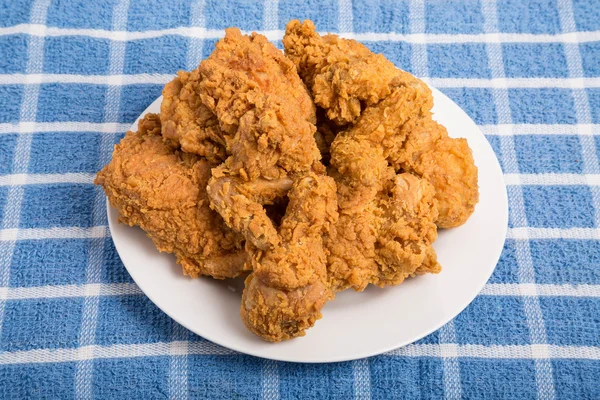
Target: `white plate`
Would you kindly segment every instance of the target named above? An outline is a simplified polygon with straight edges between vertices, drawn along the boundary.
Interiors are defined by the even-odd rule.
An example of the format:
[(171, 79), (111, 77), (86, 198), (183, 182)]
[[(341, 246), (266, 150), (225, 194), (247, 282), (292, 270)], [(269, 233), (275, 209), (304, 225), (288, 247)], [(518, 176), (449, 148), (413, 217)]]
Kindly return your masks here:
[[(408, 280), (399, 286), (384, 288), (370, 287), (360, 294), (350, 290), (341, 293), (324, 307), (322, 319), (301, 338), (275, 344), (265, 342), (248, 331), (241, 321), (239, 313), (243, 280), (218, 281), (210, 278), (191, 279), (183, 275), (173, 256), (158, 252), (151, 241), (142, 230), (117, 223), (118, 211), (108, 206), (108, 219), (115, 246), (126, 268), (144, 293), (162, 310), (180, 324), (197, 334), (218, 344), (243, 353), (270, 359), (297, 362), (333, 362), (357, 359), (382, 353), (411, 343), (438, 329), (457, 315), (474, 299), (490, 277), (500, 256), (506, 235), (508, 212), (506, 190), (501, 169), (491, 146), (475, 124), (460, 107), (439, 91), (432, 88), (435, 102), (435, 119), (446, 126), (451, 137), (466, 137), (479, 169), (480, 201), (468, 222), (459, 228), (441, 231), (434, 246), (443, 269), (439, 275), (427, 275)], [(160, 97), (141, 114), (160, 111)], [(131, 130), (138, 128), (135, 122)]]

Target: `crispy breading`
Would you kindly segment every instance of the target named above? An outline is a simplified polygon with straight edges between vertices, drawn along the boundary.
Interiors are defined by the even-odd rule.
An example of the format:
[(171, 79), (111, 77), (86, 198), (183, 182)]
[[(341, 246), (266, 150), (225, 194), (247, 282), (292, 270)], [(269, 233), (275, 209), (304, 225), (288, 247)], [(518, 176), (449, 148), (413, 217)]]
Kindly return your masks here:
[(434, 186), (439, 212), (436, 222), (439, 228), (450, 228), (459, 226), (465, 223), (472, 214), (479, 199), (478, 184), (478, 170), (474, 163), (472, 152), (464, 138), (450, 138), (445, 127), (429, 118), (422, 118), (402, 127), (400, 135), (407, 138), (394, 154), (389, 155), (389, 162), (398, 170), (409, 171), (427, 180)]
[(325, 109), (330, 120), (340, 125), (356, 122), (364, 107), (375, 104), (390, 94), (395, 82), (403, 73), (381, 54), (375, 54), (359, 42), (340, 38), (336, 35), (319, 36), (312, 21), (303, 21), (293, 20), (288, 23), (283, 41), (286, 56), (294, 62), (302, 78), (311, 92), (315, 104)]
[[(381, 55), (377, 55), (356, 41), (339, 38), (335, 35), (319, 36), (312, 21), (291, 21), (287, 26), (283, 42), (286, 54), (293, 60), (311, 93), (316, 104), (325, 109), (328, 118), (333, 122), (344, 125), (344, 130), (352, 129), (348, 123), (356, 124), (363, 113), (371, 107), (387, 102), (400, 102), (391, 113), (380, 116), (382, 122), (392, 119), (396, 125), (394, 135), (388, 135), (385, 142), (381, 143), (384, 154), (389, 164), (399, 172), (410, 172), (429, 181), (434, 187), (440, 213), (436, 221), (439, 228), (451, 228), (463, 224), (473, 212), (478, 199), (477, 169), (466, 140), (450, 138), (444, 128), (432, 120), (431, 110), (433, 103), (431, 92), (425, 84), (410, 74), (397, 68)], [(398, 87), (411, 88), (419, 94), (421, 102), (417, 109), (412, 102), (404, 102), (403, 93), (396, 91)], [(400, 113), (405, 117), (400, 120), (392, 113)]]
[(185, 274), (194, 277), (205, 274), (220, 279), (238, 276), (244, 272), (246, 257), (243, 237), (226, 226), (218, 214), (210, 209), (208, 197), (205, 188), (210, 177), (210, 172), (214, 164), (199, 156), (182, 152), (162, 140), (159, 115), (149, 113), (139, 122), (138, 132), (128, 132), (115, 148), (111, 162), (98, 173), (95, 183), (102, 186), (112, 206), (118, 209), (120, 222), (141, 227), (161, 252), (174, 253)]
[(177, 77), (163, 88), (163, 98), (160, 116), (162, 127), (162, 135), (166, 141), (180, 147), (183, 151), (203, 156), (213, 163), (219, 163), (225, 160), (226, 156), (225, 150), (226, 140), (226, 134), (220, 129), (218, 120), (211, 110), (203, 105), (197, 92), (200, 78), (198, 69), (191, 72), (180, 71)]
[[(292, 181), (312, 170), (324, 170), (319, 161), (320, 155), (314, 139), (315, 127), (315, 107), (293, 64), (262, 35), (254, 34), (245, 37), (238, 29), (227, 29), (225, 38), (218, 42), (212, 54), (200, 64), (199, 71), (202, 77), (198, 89), (202, 101), (217, 117), (223, 131), (230, 135), (226, 148), (228, 159), (214, 170), (208, 189), (212, 207), (219, 212), (229, 226), (240, 232), (259, 249), (266, 250), (278, 243), (277, 233), (262, 204), (270, 204), (287, 191)], [(255, 188), (257, 191), (246, 190), (241, 186)]]
[(381, 286), (401, 283), (406, 277), (416, 274), (417, 270), (436, 272), (440, 270), (439, 264), (431, 261), (429, 269), (423, 267), (427, 256), (431, 260), (435, 259), (432, 243), (438, 237), (435, 222), (438, 215), (437, 204), (434, 198), (435, 191), (429, 182), (408, 173), (397, 174), (385, 155), (396, 145), (397, 128), (426, 106), (428, 99), (421, 91), (410, 85), (395, 87), (393, 93), (378, 104), (365, 109), (357, 123), (337, 135), (331, 146), (331, 157), (330, 174), (336, 179), (340, 217), (332, 235), (327, 242), (327, 247), (330, 252), (329, 265), (333, 287), (340, 290), (350, 286), (357, 290), (363, 290), (369, 283)]
[(321, 317), (321, 309), (334, 295), (331, 289), (326, 264), (327, 259), (324, 248), (323, 235), (328, 235), (337, 218), (336, 187), (332, 177), (311, 173), (295, 181), (289, 193), (289, 203), (279, 230), (280, 240), (277, 246), (264, 252), (257, 249), (253, 249), (250, 259), (253, 271), (247, 278), (242, 300), (241, 315), (244, 322), (251, 331), (268, 341), (279, 341), (301, 336)]

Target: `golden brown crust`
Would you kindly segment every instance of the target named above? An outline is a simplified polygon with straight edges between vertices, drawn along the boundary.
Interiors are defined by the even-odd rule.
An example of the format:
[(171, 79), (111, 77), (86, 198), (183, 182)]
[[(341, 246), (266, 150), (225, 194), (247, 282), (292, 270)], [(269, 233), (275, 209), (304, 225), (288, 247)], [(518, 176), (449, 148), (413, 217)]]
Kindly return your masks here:
[(439, 228), (452, 228), (464, 224), (473, 212), (479, 198), (478, 185), (478, 171), (473, 159), (472, 152), (465, 139), (455, 139), (449, 137), (445, 128), (441, 125), (429, 118), (420, 118), (409, 126), (403, 127), (400, 131), (410, 131), (404, 134), (407, 138), (390, 161), (396, 169), (410, 171), (427, 180), (435, 187), (436, 198), (438, 202), (439, 216), (436, 222)]
[(237, 28), (226, 29), (226, 37), (217, 43), (215, 51), (201, 63), (199, 69), (203, 77), (199, 90), (203, 101), (218, 117), (222, 129), (233, 137), (227, 145), (227, 151), (230, 156), (226, 167), (250, 181), (259, 177), (271, 179), (279, 178), (284, 174), (296, 171), (307, 172), (319, 156), (313, 137), (315, 130), (315, 108), (304, 85), (298, 76), (294, 65), (262, 35), (243, 36)]
[[(428, 182), (408, 173), (398, 175), (389, 164), (386, 156), (396, 144), (398, 129), (413, 115), (428, 111), (428, 97), (409, 81), (407, 85), (396, 87), (391, 95), (376, 105), (366, 108), (357, 122), (348, 129), (338, 134), (331, 146), (331, 161), (330, 174), (335, 177), (338, 188), (339, 221), (328, 241), (330, 279), (335, 290), (342, 290), (350, 286), (357, 290), (363, 290), (369, 283), (381, 286), (398, 284), (417, 271), (425, 261), (426, 253), (433, 253), (432, 244), (437, 236), (435, 221), (438, 214), (433, 188)], [(440, 269), (436, 264), (431, 270)]]
[(183, 151), (206, 157), (211, 162), (218, 164), (226, 159), (225, 148), (226, 134), (220, 129), (218, 121), (212, 111), (202, 104), (198, 91), (200, 76), (197, 69), (191, 72), (180, 71), (175, 79), (167, 84), (162, 91), (163, 97), (160, 116), (163, 136), (166, 141), (180, 147)]
[(328, 265), (332, 290), (339, 291), (351, 287), (357, 290), (362, 290), (369, 284), (380, 286), (396, 285), (401, 283), (407, 278), (418, 274), (431, 273), (438, 273), (441, 269), (432, 246), (437, 236), (437, 232), (434, 220), (437, 214), (434, 198), (434, 191), (427, 181), (418, 178), (413, 175), (405, 173), (399, 175), (387, 182), (382, 191), (378, 193), (364, 211), (341, 212), (339, 220), (326, 246), (329, 252)]
[(220, 279), (238, 276), (243, 273), (246, 257), (243, 238), (225, 226), (218, 214), (211, 210), (205, 189), (213, 164), (198, 156), (181, 152), (161, 140), (159, 115), (149, 114), (140, 121), (138, 132), (128, 132), (115, 148), (111, 162), (98, 173), (95, 183), (102, 186), (112, 206), (119, 210), (119, 220), (131, 226), (141, 226), (160, 251), (174, 253), (185, 274), (194, 277), (209, 275)]
[(226, 37), (218, 42), (213, 53), (200, 64), (199, 71), (203, 78), (198, 88), (203, 103), (217, 116), (221, 127), (228, 135), (226, 150), (228, 155), (226, 161), (213, 171), (208, 190), (212, 206), (224, 219), (227, 225), (240, 232), (259, 249), (266, 250), (278, 244), (276, 230), (266, 213), (263, 206), (286, 194), (292, 180), (318, 167), (320, 155), (314, 139), (315, 127), (315, 108), (304, 85), (298, 76), (294, 65), (262, 35), (254, 34), (245, 37), (238, 29), (226, 29)]
[[(249, 329), (266, 340), (278, 341), (300, 336), (321, 317), (320, 310), (332, 296), (327, 277), (326, 258), (322, 235), (329, 232), (338, 215), (334, 180), (323, 175), (324, 169), (319, 162), (320, 154), (315, 141), (315, 107), (293, 64), (262, 35), (243, 36), (238, 29), (227, 29), (225, 38), (217, 43), (215, 51), (198, 67), (202, 78), (199, 87), (201, 100), (217, 117), (223, 131), (227, 133), (226, 149), (228, 156), (225, 162), (213, 170), (208, 189), (212, 207), (218, 211), (228, 225), (248, 238), (249, 264), (254, 272), (247, 278), (240, 315)], [(264, 205), (273, 204), (286, 195), (290, 199), (279, 227), (270, 219)]]
[(254, 272), (247, 278), (242, 300), (241, 316), (248, 329), (267, 341), (281, 341), (304, 335), (305, 330), (313, 326), (316, 321), (321, 318), (321, 310), (327, 301), (333, 298), (333, 293), (330, 288), (327, 271), (323, 235), (327, 235), (337, 220), (336, 190), (334, 180), (326, 176), (310, 173), (295, 182), (289, 193), (289, 204), (281, 223), (279, 245), (264, 252), (256, 249), (252, 253), (250, 260)]
[[(294, 62), (311, 92), (316, 104), (324, 108), (329, 119), (339, 124), (355, 123), (360, 124), (360, 117), (373, 106), (388, 102), (400, 102), (390, 114), (377, 116), (389, 126), (388, 117), (395, 126), (395, 134), (388, 136), (387, 143), (381, 143), (384, 155), (397, 172), (410, 172), (429, 181), (435, 187), (435, 195), (439, 208), (439, 216), (435, 223), (442, 228), (451, 228), (463, 224), (473, 212), (478, 199), (477, 170), (470, 150), (465, 140), (449, 138), (445, 129), (432, 120), (431, 109), (433, 102), (431, 92), (423, 82), (396, 67), (382, 56), (374, 54), (359, 42), (339, 38), (333, 34), (320, 37), (311, 21), (291, 21), (287, 26), (283, 43), (287, 54)], [(412, 88), (420, 97), (419, 109), (411, 101), (404, 103), (404, 93), (398, 92), (397, 87)], [(357, 170), (363, 168), (354, 162), (355, 166)]]
[(390, 93), (394, 82), (402, 72), (381, 54), (375, 54), (359, 42), (340, 38), (336, 35), (327, 35), (322, 37), (318, 34), (312, 21), (303, 21), (293, 20), (288, 23), (283, 41), (286, 54), (296, 65), (302, 78), (311, 92), (315, 103), (326, 110), (329, 119), (340, 125), (356, 122), (364, 107), (376, 104)]
[[(240, 314), (247, 328), (267, 341), (279, 341), (301, 336), (321, 318), (321, 308), (342, 289), (362, 290), (369, 284), (380, 286), (397, 285), (412, 276), (441, 271), (433, 246), (438, 228), (464, 224), (478, 200), (477, 171), (465, 139), (451, 139), (444, 128), (432, 120), (433, 95), (424, 83), (361, 44), (332, 35), (319, 36), (312, 22), (290, 21), (284, 39), (287, 58), (260, 34), (244, 35), (236, 28), (227, 29), (225, 37), (217, 43), (215, 51), (192, 72), (182, 72), (164, 88), (161, 116), (149, 114), (140, 122), (138, 133), (129, 133), (115, 149), (112, 162), (97, 175), (96, 183), (102, 185), (123, 222), (143, 227), (161, 251), (174, 252), (187, 275), (207, 274), (218, 278), (233, 277), (252, 269), (245, 283)], [(326, 160), (328, 176), (320, 159)]]

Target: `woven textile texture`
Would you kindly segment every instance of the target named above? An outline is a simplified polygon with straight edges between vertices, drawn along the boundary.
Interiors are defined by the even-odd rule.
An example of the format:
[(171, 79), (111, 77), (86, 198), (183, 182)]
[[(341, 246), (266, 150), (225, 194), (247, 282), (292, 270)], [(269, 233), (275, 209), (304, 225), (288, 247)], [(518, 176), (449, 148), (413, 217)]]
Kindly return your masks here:
[[(431, 0), (427, 1), (271, 0), (0, 0), (0, 399), (51, 398), (351, 399), (407, 398), (428, 399), (600, 399), (600, 4), (599, 0)], [(107, 226), (104, 193), (92, 184), (95, 173), (110, 159), (112, 147), (179, 69), (192, 69), (209, 54), (227, 26), (263, 32), (279, 46), (288, 19), (312, 19), (320, 30), (350, 35), (445, 92), (473, 118), (498, 154), (507, 182), (510, 210), (508, 238), (494, 275), (474, 302), (449, 324), (418, 342), (387, 354), (352, 362), (316, 365), (275, 362), (231, 352), (185, 330), (153, 305), (131, 280), (114, 248)]]

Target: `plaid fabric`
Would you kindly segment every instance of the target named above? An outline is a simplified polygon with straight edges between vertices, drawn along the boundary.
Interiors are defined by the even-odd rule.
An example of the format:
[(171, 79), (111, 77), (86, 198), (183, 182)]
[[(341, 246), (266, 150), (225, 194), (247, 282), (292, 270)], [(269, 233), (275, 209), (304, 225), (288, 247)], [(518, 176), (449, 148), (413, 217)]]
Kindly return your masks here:
[[(323, 2), (219, 0), (0, 0), (0, 398), (339, 398), (529, 398), (600, 399), (600, 116), (600, 2), (596, 0), (501, 0), (371, 1), (327, 0)], [(208, 54), (227, 25), (264, 32), (280, 46), (285, 23), (291, 18), (313, 19), (321, 31), (340, 32), (358, 39), (420, 77), (426, 77), (467, 111), (486, 135), (500, 158), (508, 186), (510, 217), (508, 239), (496, 271), (480, 295), (455, 320), (419, 342), (384, 355), (346, 363), (307, 365), (275, 362), (238, 354), (213, 344), (183, 329), (160, 311), (138, 290), (119, 260), (108, 231), (102, 190), (91, 184), (96, 171), (109, 160), (113, 145), (138, 115), (152, 102), (178, 69), (192, 69)]]

